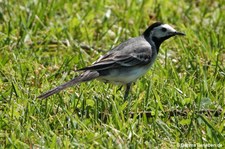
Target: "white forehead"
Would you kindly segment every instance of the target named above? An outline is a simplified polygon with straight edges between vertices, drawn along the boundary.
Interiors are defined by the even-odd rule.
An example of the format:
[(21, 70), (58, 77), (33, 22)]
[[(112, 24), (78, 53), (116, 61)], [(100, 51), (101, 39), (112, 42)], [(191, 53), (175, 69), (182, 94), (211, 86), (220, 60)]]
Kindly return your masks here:
[(169, 25), (167, 24), (163, 24), (159, 26), (166, 28), (167, 30), (174, 31), (175, 33), (176, 30)]

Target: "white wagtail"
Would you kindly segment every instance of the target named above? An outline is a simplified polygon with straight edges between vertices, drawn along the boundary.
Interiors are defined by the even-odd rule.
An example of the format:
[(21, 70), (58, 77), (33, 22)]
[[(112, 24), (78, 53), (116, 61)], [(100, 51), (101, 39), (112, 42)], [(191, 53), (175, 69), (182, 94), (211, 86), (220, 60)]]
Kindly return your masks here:
[(167, 24), (159, 23), (161, 22), (156, 22), (150, 26), (145, 30), (143, 34), (138, 37), (132, 38), (122, 43), (109, 51), (90, 66), (77, 70), (79, 71), (83, 71), (83, 73), (68, 82), (48, 91), (37, 98), (46, 98), (60, 91), (79, 83), (89, 81), (94, 79), (98, 79), (107, 82), (112, 82), (121, 84), (126, 85), (126, 88), (124, 98), (125, 99), (127, 98), (131, 87), (131, 84), (135, 81), (140, 77), (145, 74), (154, 62), (159, 51), (159, 48), (162, 42), (168, 39), (173, 36), (178, 35), (185, 35), (185, 34), (177, 31), (173, 28)]

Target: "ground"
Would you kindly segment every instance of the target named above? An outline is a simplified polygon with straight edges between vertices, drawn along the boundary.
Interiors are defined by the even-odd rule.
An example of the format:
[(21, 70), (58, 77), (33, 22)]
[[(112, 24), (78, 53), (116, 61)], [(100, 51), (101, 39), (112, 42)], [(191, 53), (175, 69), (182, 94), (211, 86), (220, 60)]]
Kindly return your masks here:
[[(111, 1), (97, 0), (86, 2), (80, 0), (72, 1), (60, 0), (56, 1), (52, 0), (45, 1), (37, 0), (27, 1), (29, 0), (0, 1), (0, 113), (0, 148), (144, 148), (215, 147), (221, 148), (225, 146), (225, 67), (225, 7), (223, 0), (213, 1), (205, 1), (201, 0), (192, 2), (176, 0), (167, 1), (161, 0)], [(186, 37), (176, 37), (168, 40), (162, 44), (157, 60), (149, 72), (133, 85), (132, 92), (127, 101), (123, 100), (124, 89), (119, 90), (120, 86), (94, 81), (78, 85), (61, 92), (44, 100), (37, 99), (37, 96), (46, 91), (69, 80), (80, 73), (75, 70), (89, 65), (96, 60), (99, 56), (128, 38), (140, 35), (148, 26), (156, 21), (160, 21), (172, 25), (175, 29), (186, 33)]]

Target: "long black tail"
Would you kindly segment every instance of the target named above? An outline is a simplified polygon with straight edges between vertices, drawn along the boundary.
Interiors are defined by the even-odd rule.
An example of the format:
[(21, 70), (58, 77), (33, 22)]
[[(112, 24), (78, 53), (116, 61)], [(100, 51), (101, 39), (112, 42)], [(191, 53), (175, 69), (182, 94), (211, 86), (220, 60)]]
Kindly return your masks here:
[(45, 93), (40, 95), (39, 97), (38, 95), (38, 98), (43, 99), (48, 97), (56, 93), (60, 92), (60, 91), (72, 86), (79, 83), (89, 81), (94, 79), (98, 77), (99, 77), (99, 73), (96, 71), (85, 71), (85, 72), (80, 75), (81, 76), (76, 77), (73, 79), (55, 88), (50, 90)]

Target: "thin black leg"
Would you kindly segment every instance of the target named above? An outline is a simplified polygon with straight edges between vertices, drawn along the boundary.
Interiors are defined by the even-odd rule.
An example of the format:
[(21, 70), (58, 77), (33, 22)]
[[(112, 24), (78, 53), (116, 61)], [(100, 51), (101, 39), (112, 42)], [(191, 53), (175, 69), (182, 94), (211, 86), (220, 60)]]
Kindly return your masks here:
[(128, 83), (127, 85), (126, 83), (126, 88), (124, 96), (124, 100), (126, 100), (129, 94), (129, 93), (131, 86), (132, 83)]

